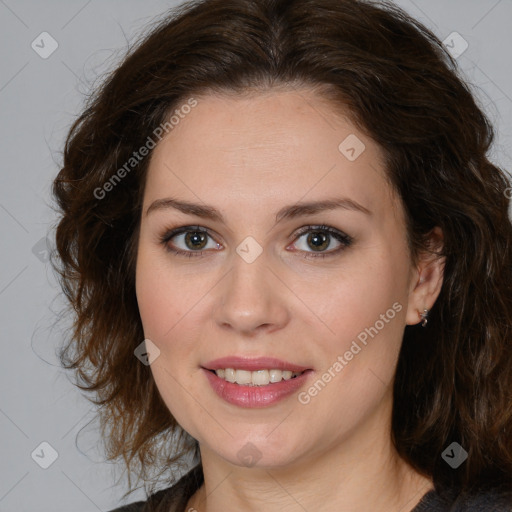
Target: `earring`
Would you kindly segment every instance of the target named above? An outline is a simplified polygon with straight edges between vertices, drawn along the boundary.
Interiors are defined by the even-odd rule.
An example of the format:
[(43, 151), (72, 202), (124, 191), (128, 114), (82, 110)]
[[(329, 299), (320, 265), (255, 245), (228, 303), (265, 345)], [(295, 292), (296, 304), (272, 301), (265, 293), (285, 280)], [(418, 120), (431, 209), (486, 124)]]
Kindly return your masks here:
[(422, 327), (426, 327), (428, 320), (429, 309), (424, 309), (423, 313), (420, 314), (421, 320), (422, 318), (422, 324), (421, 322)]

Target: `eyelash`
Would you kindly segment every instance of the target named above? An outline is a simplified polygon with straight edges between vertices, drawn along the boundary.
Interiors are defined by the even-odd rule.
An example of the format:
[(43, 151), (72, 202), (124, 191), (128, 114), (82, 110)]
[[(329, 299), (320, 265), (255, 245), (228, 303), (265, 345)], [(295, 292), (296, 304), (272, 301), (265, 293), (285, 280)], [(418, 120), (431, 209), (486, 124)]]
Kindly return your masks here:
[[(317, 226), (309, 225), (299, 229), (296, 235), (296, 239), (309, 232), (324, 232), (329, 234), (342, 244), (339, 248), (328, 252), (320, 253), (312, 253), (308, 252), (303, 256), (307, 259), (322, 258), (335, 256), (348, 247), (353, 243), (353, 238), (335, 229), (325, 225)], [(179, 256), (189, 257), (198, 257), (208, 250), (198, 251), (184, 251), (179, 249), (175, 249), (170, 246), (168, 242), (176, 236), (184, 233), (195, 232), (205, 233), (211, 237), (209, 231), (199, 226), (185, 226), (167, 230), (159, 238), (160, 242), (168, 252), (172, 253)]]

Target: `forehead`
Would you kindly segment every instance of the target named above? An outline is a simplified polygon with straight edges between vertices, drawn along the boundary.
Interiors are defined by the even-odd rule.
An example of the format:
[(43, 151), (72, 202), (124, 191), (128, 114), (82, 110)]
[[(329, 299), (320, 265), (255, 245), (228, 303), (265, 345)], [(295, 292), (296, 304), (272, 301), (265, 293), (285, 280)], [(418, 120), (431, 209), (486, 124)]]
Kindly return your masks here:
[(307, 89), (254, 94), (250, 96), (212, 95), (196, 96), (197, 105), (180, 116), (179, 121), (157, 145), (151, 157), (145, 190), (147, 200), (159, 198), (167, 193), (194, 201), (205, 199), (205, 203), (222, 206), (232, 199), (248, 207), (277, 209), (284, 202), (316, 199), (337, 194), (352, 198), (374, 210), (387, 207), (393, 198), (385, 177), (383, 152), (379, 146), (356, 128), (342, 111)]

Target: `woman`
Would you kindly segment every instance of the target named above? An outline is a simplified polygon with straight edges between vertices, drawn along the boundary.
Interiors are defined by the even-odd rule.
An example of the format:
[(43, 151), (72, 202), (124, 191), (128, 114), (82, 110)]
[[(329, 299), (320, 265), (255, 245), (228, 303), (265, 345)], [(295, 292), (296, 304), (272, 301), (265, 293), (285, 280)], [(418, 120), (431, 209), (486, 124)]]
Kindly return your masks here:
[[(147, 484), (148, 501), (115, 510), (327, 510), (331, 511), (512, 510), (512, 226), (508, 215), (510, 179), (485, 157), (494, 137), (491, 126), (457, 73), (455, 63), (432, 33), (392, 4), (347, 0), (205, 0), (184, 4), (150, 32), (108, 78), (70, 130), (54, 193), (62, 213), (56, 234), (61, 282), (77, 317), (72, 338), (60, 354), (63, 365), (78, 372), (81, 388), (96, 392), (108, 460), (122, 459)], [(155, 492), (157, 477), (168, 470), (168, 488)], [(189, 471), (175, 484), (176, 469)]]

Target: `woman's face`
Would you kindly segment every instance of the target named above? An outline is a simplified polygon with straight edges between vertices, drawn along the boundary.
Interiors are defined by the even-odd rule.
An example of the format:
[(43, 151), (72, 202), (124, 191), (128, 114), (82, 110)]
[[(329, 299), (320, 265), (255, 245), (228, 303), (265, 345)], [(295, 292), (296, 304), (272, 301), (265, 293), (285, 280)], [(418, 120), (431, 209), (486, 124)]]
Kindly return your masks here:
[[(418, 270), (411, 264), (402, 209), (384, 176), (383, 156), (379, 147), (312, 93), (305, 90), (262, 94), (250, 98), (209, 96), (196, 97), (197, 103), (155, 148), (149, 166), (141, 222), (136, 275), (137, 297), (145, 335), (161, 351), (150, 367), (163, 400), (180, 425), (201, 443), (201, 448), (235, 465), (283, 466), (337, 450), (361, 450), (361, 440), (387, 436), (394, 374), (405, 324), (418, 322)], [(230, 356), (242, 358), (274, 358), (284, 361), (284, 369), (295, 365), (308, 369), (298, 380), (257, 386), (229, 383), (205, 369), (212, 361)], [(251, 372), (226, 373), (245, 383), (244, 378), (279, 379), (290, 374)], [(326, 209), (306, 204), (338, 201), (340, 205)], [(278, 364), (266, 361), (251, 369), (274, 370)], [(170, 230), (187, 226), (190, 231), (169, 236)], [(220, 364), (221, 368), (244, 366), (233, 362)], [(195, 206), (180, 208), (166, 199)]]

